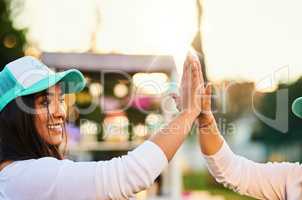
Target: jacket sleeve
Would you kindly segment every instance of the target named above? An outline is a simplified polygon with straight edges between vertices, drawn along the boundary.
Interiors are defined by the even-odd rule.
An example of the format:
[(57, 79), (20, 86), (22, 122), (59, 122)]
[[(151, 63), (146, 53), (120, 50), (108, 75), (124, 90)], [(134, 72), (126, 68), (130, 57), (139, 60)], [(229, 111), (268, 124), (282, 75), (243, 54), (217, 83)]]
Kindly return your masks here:
[(148, 141), (126, 155), (108, 161), (90, 162), (75, 162), (68, 160), (59, 161), (53, 158), (43, 158), (35, 161), (28, 167), (26, 175), (23, 176), (22, 182), (27, 181), (28, 187), (24, 184), (21, 190), (24, 190), (23, 197), (26, 196), (30, 199), (76, 199), (80, 200), (101, 199), (131, 199), (136, 193), (149, 187), (165, 168), (168, 162), (166, 156), (158, 146), (152, 142)]
[(225, 141), (221, 149), (216, 154), (209, 156), (204, 155), (210, 172), (216, 180), (216, 181), (233, 190), (241, 194), (253, 197), (259, 199), (265, 199), (274, 200), (287, 199), (288, 186), (299, 182), (301, 185), (301, 166), (297, 163), (257, 163), (240, 156), (234, 154)]

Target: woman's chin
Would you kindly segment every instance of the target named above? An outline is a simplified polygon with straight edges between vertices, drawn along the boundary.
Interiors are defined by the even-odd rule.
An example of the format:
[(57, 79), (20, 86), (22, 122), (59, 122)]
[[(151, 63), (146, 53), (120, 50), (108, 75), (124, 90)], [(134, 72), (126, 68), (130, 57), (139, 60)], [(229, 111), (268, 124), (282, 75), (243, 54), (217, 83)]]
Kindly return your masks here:
[(50, 132), (50, 137), (48, 141), (47, 142), (51, 145), (60, 145), (63, 141), (63, 136), (62, 132)]

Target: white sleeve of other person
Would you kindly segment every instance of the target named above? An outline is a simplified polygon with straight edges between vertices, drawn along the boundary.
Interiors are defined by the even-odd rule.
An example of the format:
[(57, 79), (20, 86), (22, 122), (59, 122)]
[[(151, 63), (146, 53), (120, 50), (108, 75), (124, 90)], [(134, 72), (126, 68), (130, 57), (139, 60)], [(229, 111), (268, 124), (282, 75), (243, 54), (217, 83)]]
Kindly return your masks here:
[(231, 189), (241, 194), (250, 196), (258, 199), (281, 200), (302, 200), (302, 166), (298, 163), (256, 163), (233, 153), (225, 141), (221, 149), (216, 154), (209, 156), (204, 155), (210, 172), (218, 182)]
[(168, 162), (166, 156), (158, 146), (152, 142), (147, 141), (133, 151), (128, 153), (128, 155), (113, 159), (109, 161), (89, 162), (75, 162), (68, 160), (58, 160), (54, 158), (48, 157), (15, 162), (3, 169), (0, 173), (0, 199), (19, 200), (52, 200), (75, 199), (79, 200), (104, 199), (128, 199), (134, 196), (135, 193), (140, 191), (149, 187), (160, 174)]

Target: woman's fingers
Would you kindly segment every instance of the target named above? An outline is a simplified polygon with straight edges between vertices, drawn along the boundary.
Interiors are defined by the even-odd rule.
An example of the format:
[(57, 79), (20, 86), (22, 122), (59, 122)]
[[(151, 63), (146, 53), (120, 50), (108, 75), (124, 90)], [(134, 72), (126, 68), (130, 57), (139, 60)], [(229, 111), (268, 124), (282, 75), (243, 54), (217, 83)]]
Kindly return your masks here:
[(211, 84), (207, 84), (206, 88), (205, 89), (205, 93), (202, 99), (202, 103), (201, 101), (202, 106), (202, 110), (204, 111), (201, 111), (205, 114), (210, 114), (211, 112), (211, 104), (212, 90), (212, 86)]
[(190, 61), (194, 67), (194, 71), (193, 69), (192, 71), (194, 78), (195, 79), (191, 81), (193, 81), (192, 84), (197, 85), (198, 89), (198, 94), (204, 94), (204, 81), (203, 77), (202, 70), (200, 63), (199, 58), (195, 53), (191, 53), (190, 51), (189, 58)]
[(190, 60), (190, 56), (188, 55), (184, 63), (183, 69), (182, 80), (181, 79), (182, 83), (186, 80), (188, 80), (188, 74), (190, 70), (190, 64), (191, 64)]
[(207, 96), (211, 96), (212, 92), (212, 84), (208, 83), (210, 84), (207, 84), (205, 92)]
[(192, 53), (188, 53), (186, 60), (184, 64), (183, 74), (181, 82), (181, 91), (180, 89), (181, 96), (177, 99), (175, 95), (172, 95), (172, 96), (179, 106), (180, 103), (182, 109), (186, 110), (190, 110), (196, 114), (201, 111), (201, 99), (205, 92), (204, 90), (205, 90), (202, 80), (202, 76), (201, 69), (199, 63), (198, 57)]
[(198, 70), (198, 75), (200, 79), (201, 84), (204, 86), (204, 82), (202, 69), (199, 58), (195, 53), (194, 55), (194, 63), (196, 66)]

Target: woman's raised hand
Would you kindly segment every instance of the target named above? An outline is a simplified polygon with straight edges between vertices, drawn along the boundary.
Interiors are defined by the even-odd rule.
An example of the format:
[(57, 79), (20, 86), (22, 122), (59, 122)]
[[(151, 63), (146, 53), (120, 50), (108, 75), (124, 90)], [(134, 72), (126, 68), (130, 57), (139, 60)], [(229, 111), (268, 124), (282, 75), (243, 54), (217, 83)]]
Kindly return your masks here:
[(187, 111), (192, 112), (198, 116), (199, 122), (204, 125), (210, 119), (211, 113), (211, 86), (207, 84), (206, 88), (204, 83), (201, 65), (197, 56), (193, 53), (189, 53), (184, 64), (183, 71), (183, 75), (181, 81), (180, 96), (175, 95), (177, 94), (172, 94), (172, 96), (176, 102), (178, 109), (182, 111)]
[(203, 82), (202, 77), (201, 70), (198, 66), (198, 58), (194, 55), (191, 53), (188, 55), (184, 64), (183, 70), (183, 74), (181, 82), (180, 91), (180, 100), (182, 105), (182, 109), (183, 111), (187, 111), (197, 117), (200, 114), (201, 110), (201, 106), (200, 104), (201, 100), (201, 96), (203, 88)]
[(201, 70), (198, 64), (198, 59), (192, 55), (188, 55), (187, 59), (184, 66), (180, 95), (182, 111), (165, 127), (161, 129), (158, 133), (152, 136), (150, 140), (156, 144), (162, 149), (166, 156), (168, 160), (172, 159), (178, 149), (184, 141), (190, 131), (192, 126), (200, 114), (202, 106), (201, 104), (203, 85)]

